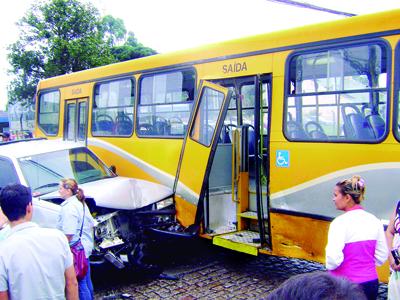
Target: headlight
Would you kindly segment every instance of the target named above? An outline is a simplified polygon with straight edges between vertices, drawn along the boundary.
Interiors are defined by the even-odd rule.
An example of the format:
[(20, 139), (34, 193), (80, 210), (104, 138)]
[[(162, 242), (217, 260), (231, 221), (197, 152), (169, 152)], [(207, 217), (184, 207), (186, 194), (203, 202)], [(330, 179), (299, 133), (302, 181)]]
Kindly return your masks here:
[(116, 222), (115, 218), (118, 214), (118, 212), (115, 212), (97, 217), (96, 216), (94, 231), (95, 239), (98, 244), (99, 248), (105, 249), (119, 245), (124, 244), (124, 241), (119, 237), (119, 233), (118, 226)]
[(167, 198), (169, 199), (163, 200), (161, 201), (156, 203), (156, 207), (158, 211), (159, 210), (169, 206), (173, 204), (173, 199), (171, 198)]

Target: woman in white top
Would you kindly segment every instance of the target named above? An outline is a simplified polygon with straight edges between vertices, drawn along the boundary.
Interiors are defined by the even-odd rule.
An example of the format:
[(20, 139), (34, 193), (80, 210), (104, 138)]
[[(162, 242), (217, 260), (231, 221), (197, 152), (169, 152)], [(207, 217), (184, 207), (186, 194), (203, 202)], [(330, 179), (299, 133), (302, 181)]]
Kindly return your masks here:
[(344, 213), (334, 219), (330, 225), (328, 237), (328, 243), (326, 247), (326, 267), (333, 275), (346, 278), (351, 281), (360, 285), (363, 289), (368, 299), (376, 299), (379, 285), (376, 265), (381, 265), (386, 261), (388, 253), (384, 232), (383, 225), (375, 216), (365, 211), (360, 204), (364, 198), (365, 188), (365, 181), (358, 176), (353, 177), (337, 183), (334, 189), (334, 195), (333, 200), (335, 205), (338, 210), (344, 211)]
[(10, 232), (10, 228), (9, 223), (7, 218), (3, 213), (1, 209), (0, 210), (0, 241), (6, 239), (8, 236)]
[[(90, 213), (88, 206), (86, 205), (83, 190), (79, 188), (77, 182), (73, 179), (64, 179), (60, 181), (59, 190), (61, 197), (65, 200), (61, 205), (61, 210), (59, 218), (58, 227), (66, 236), (71, 246), (80, 240), (85, 250), (85, 253), (88, 260), (93, 248), (94, 241), (93, 240), (93, 231), (94, 221)], [(85, 277), (78, 281), (79, 287), (79, 300), (94, 299), (93, 285), (92, 284), (90, 274), (90, 262), (88, 271)], [(80, 237), (81, 231), (82, 227), (82, 234)]]

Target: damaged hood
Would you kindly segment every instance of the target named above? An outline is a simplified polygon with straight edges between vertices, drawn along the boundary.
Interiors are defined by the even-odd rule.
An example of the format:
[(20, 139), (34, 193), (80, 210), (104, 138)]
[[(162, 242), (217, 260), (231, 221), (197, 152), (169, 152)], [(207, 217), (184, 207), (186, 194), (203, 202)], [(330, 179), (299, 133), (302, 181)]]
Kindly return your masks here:
[[(108, 178), (78, 185), (82, 188), (86, 197), (94, 199), (98, 207), (129, 210), (141, 208), (164, 199), (172, 195), (173, 193), (172, 189), (165, 186), (144, 180), (117, 176), (117, 177)], [(56, 196), (59, 197), (58, 191), (46, 195), (40, 198), (51, 198)]]

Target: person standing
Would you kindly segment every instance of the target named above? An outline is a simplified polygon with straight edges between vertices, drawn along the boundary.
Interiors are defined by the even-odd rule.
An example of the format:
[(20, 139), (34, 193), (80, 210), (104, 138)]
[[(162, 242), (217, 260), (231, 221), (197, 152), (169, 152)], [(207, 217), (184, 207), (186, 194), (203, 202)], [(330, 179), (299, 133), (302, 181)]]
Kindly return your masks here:
[(10, 226), (6, 216), (5, 216), (0, 207), (0, 241), (1, 241), (7, 238), (10, 233)]
[[(59, 186), (59, 193), (65, 201), (61, 205), (61, 210), (59, 218), (58, 227), (66, 236), (69, 242), (70, 246), (72, 246), (80, 240), (84, 248), (86, 257), (88, 261), (94, 246), (93, 233), (94, 221), (91, 215), (88, 207), (85, 201), (85, 197), (82, 189), (79, 188), (77, 182), (73, 179), (61, 179)], [(88, 271), (85, 277), (78, 281), (79, 289), (79, 296), (80, 300), (94, 299), (94, 292), (90, 272), (90, 262), (89, 264)]]
[(4, 142), (8, 142), (12, 139), (10, 139), (10, 134), (7, 132), (5, 132), (1, 134), (2, 138), (2, 141)]
[(351, 281), (359, 284), (363, 289), (368, 299), (376, 299), (379, 285), (376, 265), (381, 265), (386, 261), (388, 254), (388, 250), (382, 223), (373, 215), (365, 211), (360, 204), (364, 198), (365, 190), (365, 181), (358, 176), (353, 177), (337, 183), (334, 189), (334, 195), (333, 200), (337, 209), (346, 212), (335, 218), (330, 225), (328, 236), (328, 243), (326, 247), (326, 268), (334, 275), (346, 278)]
[(11, 232), (6, 241), (0, 242), (0, 299), (49, 299), (59, 299), (78, 300), (78, 287), (74, 269), (72, 255), (69, 248), (68, 242), (63, 233), (56, 229), (42, 228), (31, 221), (33, 212), (32, 199), (30, 189), (20, 184), (14, 184), (3, 187), (0, 194), (1, 209), (8, 219), (11, 228)]
[(400, 299), (400, 240), (399, 236), (400, 230), (400, 200), (392, 213), (386, 232), (385, 231), (388, 247), (391, 251), (389, 254), (389, 261), (391, 272), (388, 285), (388, 300), (395, 300)]

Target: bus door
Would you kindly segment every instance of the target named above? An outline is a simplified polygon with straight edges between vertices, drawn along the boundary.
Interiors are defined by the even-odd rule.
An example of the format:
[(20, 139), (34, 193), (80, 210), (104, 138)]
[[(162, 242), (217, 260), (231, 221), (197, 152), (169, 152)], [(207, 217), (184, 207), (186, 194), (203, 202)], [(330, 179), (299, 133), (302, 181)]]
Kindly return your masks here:
[(65, 103), (64, 131), (63, 138), (64, 140), (75, 141), (86, 141), (87, 137), (87, 129), (88, 107), (88, 99), (86, 98), (81, 99), (67, 100)]
[[(215, 244), (235, 250), (257, 255), (260, 248), (270, 249), (268, 210), (269, 149), (269, 116), (271, 80), (271, 75), (261, 75), (218, 80), (214, 82), (231, 89), (233, 95), (217, 146), (215, 159), (210, 174), (207, 206), (209, 213), (206, 224), (209, 234), (218, 234), (213, 240)], [(220, 185), (223, 178), (225, 178), (224, 184)], [(228, 179), (226, 174), (230, 175), (230, 183)]]
[(174, 187), (176, 194), (197, 207), (194, 223), (194, 228), (197, 228), (204, 219), (204, 198), (208, 183), (208, 179), (216, 148), (231, 95), (231, 93), (228, 89), (206, 81), (203, 81), (196, 101), (193, 110), (181, 154), (180, 162)]

